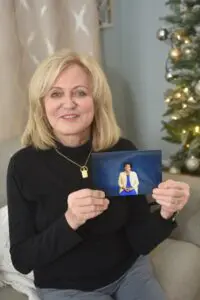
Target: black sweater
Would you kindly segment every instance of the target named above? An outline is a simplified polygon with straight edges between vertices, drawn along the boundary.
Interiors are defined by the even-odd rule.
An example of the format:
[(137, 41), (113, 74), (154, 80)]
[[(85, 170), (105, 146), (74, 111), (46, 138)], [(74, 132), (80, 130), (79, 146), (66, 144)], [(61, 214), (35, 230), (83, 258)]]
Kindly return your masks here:
[[(55, 149), (45, 150), (37, 150), (32, 147), (27, 147), (19, 151), (11, 158), (8, 169), (7, 182), (10, 240), (11, 244), (10, 249), (13, 265), (20, 272), (26, 274), (33, 270), (36, 286), (42, 288), (74, 289), (91, 290), (107, 285), (121, 276), (141, 254), (148, 254), (153, 248), (170, 235), (171, 231), (177, 225), (170, 220), (164, 220), (158, 211), (151, 214), (145, 196), (116, 197), (110, 198), (110, 204), (108, 210), (94, 219), (89, 220), (75, 231), (69, 226), (64, 216), (67, 206), (67, 198), (70, 192), (84, 188), (92, 188), (91, 171), (91, 158), (89, 162), (90, 177), (86, 179), (81, 178), (79, 168), (56, 153)], [(81, 164), (84, 162), (90, 150), (91, 144), (89, 142), (77, 148), (66, 147), (58, 143), (59, 151)], [(135, 146), (129, 140), (121, 139), (117, 143), (110, 151), (135, 150)]]

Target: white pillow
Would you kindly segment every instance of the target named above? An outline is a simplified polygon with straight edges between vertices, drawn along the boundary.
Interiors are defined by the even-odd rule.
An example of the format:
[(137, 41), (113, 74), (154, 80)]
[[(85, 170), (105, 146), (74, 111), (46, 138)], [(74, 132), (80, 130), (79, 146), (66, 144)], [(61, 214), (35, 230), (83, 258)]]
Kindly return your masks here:
[(11, 259), (9, 250), (10, 246), (9, 238), (8, 217), (8, 209), (7, 204), (0, 209), (0, 285), (3, 285), (8, 284), (18, 291), (27, 295), (29, 299), (34, 300), (39, 300), (34, 283), (33, 278), (33, 272), (30, 273), (26, 275), (20, 273), (13, 267)]

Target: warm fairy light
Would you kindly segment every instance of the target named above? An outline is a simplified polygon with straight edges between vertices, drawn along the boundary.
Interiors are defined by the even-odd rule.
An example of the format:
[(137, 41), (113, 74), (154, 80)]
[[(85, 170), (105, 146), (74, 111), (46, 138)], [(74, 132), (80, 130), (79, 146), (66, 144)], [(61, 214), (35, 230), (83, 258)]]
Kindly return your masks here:
[(189, 102), (194, 102), (194, 97), (192, 96), (191, 95), (188, 99)]
[(187, 104), (184, 103), (182, 106), (183, 108), (187, 108)]
[(191, 146), (188, 144), (185, 146), (188, 148)]
[(195, 133), (200, 133), (200, 126), (195, 126), (195, 130), (194, 128)]
[(170, 102), (170, 98), (169, 97), (165, 99), (165, 102), (168, 103)]
[(182, 133), (185, 134), (186, 132), (185, 128), (184, 130), (183, 128)]
[(173, 116), (171, 117), (173, 120), (177, 120), (178, 119), (177, 116)]
[(188, 94), (189, 93), (189, 89), (190, 88), (186, 87), (183, 89), (184, 93)]
[(179, 92), (178, 91), (175, 95), (176, 98), (181, 98), (182, 94)]
[(187, 44), (191, 43), (191, 40), (188, 38), (184, 38), (184, 43)]

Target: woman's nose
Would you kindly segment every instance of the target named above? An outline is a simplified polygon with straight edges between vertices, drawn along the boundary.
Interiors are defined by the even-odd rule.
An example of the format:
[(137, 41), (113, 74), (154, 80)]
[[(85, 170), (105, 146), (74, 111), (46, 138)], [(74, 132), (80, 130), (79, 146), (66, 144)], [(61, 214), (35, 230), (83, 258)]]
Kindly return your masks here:
[(63, 106), (66, 108), (72, 108), (76, 107), (76, 103), (73, 98), (73, 96), (72, 98), (69, 94), (69, 96), (64, 97), (63, 102)]

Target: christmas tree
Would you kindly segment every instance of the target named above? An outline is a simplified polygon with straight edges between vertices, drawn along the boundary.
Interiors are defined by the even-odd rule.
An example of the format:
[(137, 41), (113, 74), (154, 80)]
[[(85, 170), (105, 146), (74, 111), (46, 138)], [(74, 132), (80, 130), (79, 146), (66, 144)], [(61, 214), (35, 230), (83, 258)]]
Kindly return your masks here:
[(167, 108), (165, 113), (163, 114), (162, 129), (166, 134), (162, 139), (172, 143), (178, 144), (178, 151), (169, 157), (170, 162), (168, 168), (171, 173), (187, 173), (200, 175), (200, 0), (168, 0), (165, 5), (169, 10), (169, 14), (161, 20), (167, 25), (157, 31), (157, 38), (161, 41), (165, 41), (170, 44), (169, 49), (169, 54), (166, 60), (165, 67), (165, 78), (170, 84), (170, 88), (164, 94), (164, 96)]

